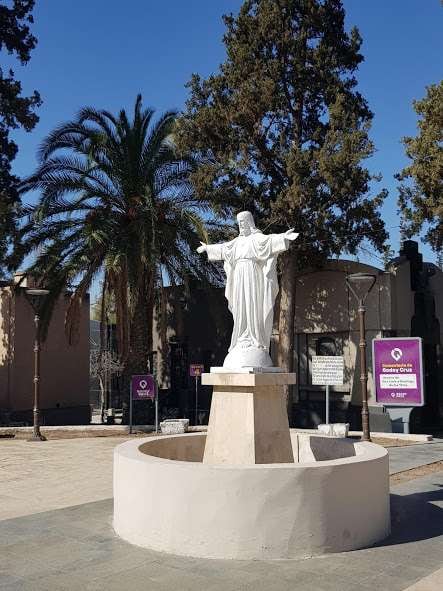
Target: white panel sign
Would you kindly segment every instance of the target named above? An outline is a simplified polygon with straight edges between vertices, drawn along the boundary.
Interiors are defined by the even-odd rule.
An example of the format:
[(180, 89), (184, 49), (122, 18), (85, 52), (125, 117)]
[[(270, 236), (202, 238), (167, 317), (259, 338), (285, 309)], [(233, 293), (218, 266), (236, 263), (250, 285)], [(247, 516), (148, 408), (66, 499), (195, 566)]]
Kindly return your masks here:
[(390, 375), (382, 374), (380, 377), (380, 388), (385, 389), (417, 389), (417, 374), (404, 375), (388, 374)]
[(312, 356), (312, 385), (343, 385), (344, 379), (344, 358), (341, 356)]

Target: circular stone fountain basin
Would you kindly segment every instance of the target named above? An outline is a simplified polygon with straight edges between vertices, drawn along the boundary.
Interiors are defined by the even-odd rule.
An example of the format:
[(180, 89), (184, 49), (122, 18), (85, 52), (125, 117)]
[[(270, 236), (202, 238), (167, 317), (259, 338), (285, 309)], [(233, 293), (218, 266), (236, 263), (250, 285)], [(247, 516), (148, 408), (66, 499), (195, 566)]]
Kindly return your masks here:
[(214, 465), (202, 463), (206, 434), (201, 433), (130, 440), (116, 447), (114, 453), (114, 526), (116, 533), (128, 542), (153, 550), (196, 557), (224, 559), (289, 559), (352, 550), (371, 545), (390, 534), (388, 454), (383, 447), (371, 443), (307, 435), (290, 431), (295, 463), (238, 465)]

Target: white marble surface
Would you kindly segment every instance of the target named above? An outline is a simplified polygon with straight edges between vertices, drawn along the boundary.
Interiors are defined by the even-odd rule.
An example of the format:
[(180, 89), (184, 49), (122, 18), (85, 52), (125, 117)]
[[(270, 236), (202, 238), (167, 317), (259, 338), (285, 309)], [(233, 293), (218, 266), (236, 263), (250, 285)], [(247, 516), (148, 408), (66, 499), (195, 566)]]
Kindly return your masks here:
[(206, 252), (209, 260), (214, 261), (219, 260), (223, 261), (227, 279), (225, 293), (234, 322), (232, 337), (228, 353), (222, 366), (232, 371), (241, 368), (272, 368), (272, 363), (269, 353), (269, 349), (273, 320), (273, 308), (278, 289), (276, 266), (278, 254), (288, 249), (291, 242), (299, 236), (291, 229), (283, 233), (266, 235), (256, 228), (251, 212), (240, 212), (237, 217), (239, 228), (239, 236), (228, 242), (212, 245), (202, 243), (197, 252)]

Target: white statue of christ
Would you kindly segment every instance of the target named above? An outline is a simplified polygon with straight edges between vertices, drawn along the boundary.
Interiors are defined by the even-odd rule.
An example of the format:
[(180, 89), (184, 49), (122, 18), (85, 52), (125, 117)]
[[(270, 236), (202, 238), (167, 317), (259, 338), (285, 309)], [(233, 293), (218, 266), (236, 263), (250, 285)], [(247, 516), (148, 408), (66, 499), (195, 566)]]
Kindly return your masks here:
[(251, 212), (246, 211), (238, 214), (239, 236), (231, 241), (214, 245), (202, 243), (197, 252), (206, 252), (210, 261), (223, 260), (227, 279), (225, 294), (234, 322), (232, 337), (228, 353), (222, 367), (234, 370), (247, 367), (254, 368), (267, 368), (272, 367), (269, 349), (273, 323), (273, 308), (278, 289), (276, 266), (278, 254), (288, 249), (290, 242), (296, 239), (298, 235), (292, 229), (280, 234), (265, 235), (256, 228)]

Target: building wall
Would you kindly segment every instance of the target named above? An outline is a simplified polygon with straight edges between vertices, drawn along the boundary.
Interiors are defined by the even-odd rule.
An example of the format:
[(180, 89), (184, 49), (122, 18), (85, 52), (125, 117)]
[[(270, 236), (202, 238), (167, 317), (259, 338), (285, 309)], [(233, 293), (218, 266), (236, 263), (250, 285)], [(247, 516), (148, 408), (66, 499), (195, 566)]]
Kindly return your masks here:
[[(164, 308), (166, 315), (163, 325), (158, 310), (155, 318), (153, 336), (153, 348), (156, 353), (156, 367), (160, 388), (160, 408), (175, 407), (179, 408), (182, 415), (194, 416), (195, 408), (195, 381), (189, 375), (189, 364), (194, 363), (204, 364), (205, 371), (209, 371), (211, 366), (221, 366), (226, 355), (232, 330), (232, 316), (228, 310), (223, 288), (205, 288), (194, 283), (187, 293), (182, 286), (166, 288), (164, 295), (165, 299)], [(208, 417), (212, 388), (199, 385), (199, 408), (206, 421)], [(162, 325), (166, 330), (162, 336)]]
[(11, 407), (11, 357), (12, 351), (11, 349), (14, 337), (13, 334), (14, 324), (13, 320), (14, 316), (14, 299), (11, 294), (11, 287), (2, 287), (0, 290), (0, 409), (7, 409)]
[(345, 382), (343, 386), (332, 388), (332, 396), (347, 403), (356, 405), (361, 403), (361, 398), (359, 377), (360, 372), (358, 308), (357, 300), (350, 292), (346, 282), (346, 275), (357, 272), (367, 272), (376, 276), (376, 282), (366, 301), (366, 315), (369, 403), (375, 405), (374, 387), (372, 377), (372, 360), (371, 341), (385, 331), (394, 329), (391, 293), (394, 278), (390, 274), (373, 267), (350, 261), (331, 261), (324, 270), (311, 272), (300, 276), (296, 284), (296, 310), (295, 327), (296, 337), (295, 363), (299, 376), (299, 381), (294, 393), (294, 402), (301, 400), (324, 400), (324, 387), (311, 386), (311, 357), (315, 355), (319, 340), (328, 337), (333, 338), (338, 346), (337, 355), (343, 355), (345, 360)]
[[(43, 423), (49, 424), (88, 423), (90, 414), (89, 397), (89, 298), (84, 299), (79, 326), (78, 342), (72, 346), (68, 345), (64, 329), (64, 319), (69, 300), (69, 296), (62, 296), (56, 305), (51, 320), (46, 340), (41, 344), (40, 393), (40, 405)], [(1, 306), (0, 315), (0, 411), (10, 413), (17, 420), (30, 421), (33, 407), (34, 341), (34, 314), (22, 291), (12, 291), (11, 287), (3, 287), (0, 296)]]

